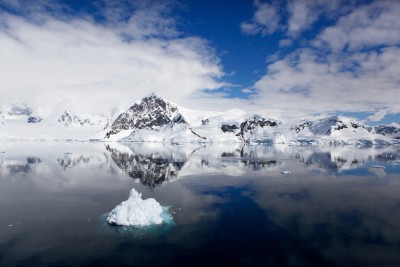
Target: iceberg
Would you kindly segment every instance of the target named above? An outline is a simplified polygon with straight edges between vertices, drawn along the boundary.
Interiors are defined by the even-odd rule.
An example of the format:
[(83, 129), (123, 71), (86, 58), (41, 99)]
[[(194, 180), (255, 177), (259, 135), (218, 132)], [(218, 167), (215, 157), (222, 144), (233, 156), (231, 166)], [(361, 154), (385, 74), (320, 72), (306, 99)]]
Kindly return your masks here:
[(118, 205), (108, 214), (107, 221), (110, 224), (125, 226), (146, 226), (157, 225), (162, 224), (165, 217), (162, 213), (165, 209), (153, 198), (149, 198), (144, 200), (141, 198), (141, 194), (134, 189), (133, 188), (130, 192), (129, 198)]

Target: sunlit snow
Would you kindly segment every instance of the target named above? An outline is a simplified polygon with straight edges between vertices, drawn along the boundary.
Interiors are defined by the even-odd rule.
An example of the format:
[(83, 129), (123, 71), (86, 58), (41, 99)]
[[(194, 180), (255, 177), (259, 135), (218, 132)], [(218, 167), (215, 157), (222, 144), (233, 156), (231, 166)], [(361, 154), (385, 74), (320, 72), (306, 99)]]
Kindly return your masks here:
[(115, 207), (109, 214), (107, 218), (107, 223), (125, 226), (146, 226), (155, 225), (163, 223), (163, 218), (162, 214), (164, 210), (160, 203), (153, 198), (149, 198), (144, 200), (141, 198), (141, 194), (134, 189), (132, 189), (129, 196), (128, 200), (124, 201)]

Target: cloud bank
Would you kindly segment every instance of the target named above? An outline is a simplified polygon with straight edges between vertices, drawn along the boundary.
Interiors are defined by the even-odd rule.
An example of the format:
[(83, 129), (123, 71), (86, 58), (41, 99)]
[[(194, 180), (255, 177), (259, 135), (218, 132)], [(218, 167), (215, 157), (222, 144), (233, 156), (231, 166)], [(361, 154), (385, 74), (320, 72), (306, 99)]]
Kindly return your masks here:
[[(345, 112), (365, 112), (373, 114), (366, 119), (372, 121), (379, 121), (387, 114), (393, 114), (400, 113), (400, 30), (400, 1), (377, 1), (355, 4), (357, 1), (344, 4), (337, 1), (316, 1), (301, 0), (284, 2), (288, 16), (284, 17), (282, 11), (276, 21), (280, 21), (280, 27), (274, 26), (275, 31), (283, 31), (282, 47), (292, 46), (290, 52), (276, 60), (268, 64), (266, 72), (252, 87), (257, 91), (253, 99), (258, 106), (267, 105), (272, 110), (280, 110), (290, 117), (298, 117)], [(298, 34), (305, 33), (316, 23), (321, 23), (320, 19), (326, 22), (311, 38), (306, 39)], [(245, 31), (246, 34), (273, 34), (274, 31), (265, 32), (259, 31)], [(264, 11), (260, 7), (261, 3), (257, 2), (255, 14)], [(251, 18), (250, 22), (262, 27), (262, 23)], [(292, 45), (297, 42), (301, 44)]]
[(56, 5), (46, 1), (29, 5), (29, 2), (9, 2), (2, 1), (2, 5), (14, 11), (9, 13), (5, 8), (0, 11), (0, 63), (1, 83), (0, 92), (2, 103), (27, 103), (42, 113), (50, 112), (55, 108), (68, 108), (78, 112), (103, 112), (113, 108), (123, 108), (142, 96), (153, 92), (178, 102), (194, 92), (205, 88), (214, 89), (221, 86), (219, 79), (223, 74), (220, 63), (207, 41), (198, 37), (184, 37), (176, 28), (175, 21), (170, 14), (171, 6), (164, 3), (144, 2), (98, 2), (96, 7), (97, 13), (78, 12), (60, 4)]
[[(342, 113), (361, 112), (367, 121), (378, 121), (390, 114), (400, 114), (400, 28), (400, 2), (385, 0), (376, 1), (308, 0), (267, 1), (255, 0), (253, 4), (254, 12), (246, 19), (226, 30), (234, 37), (234, 29), (241, 38), (251, 41), (257, 39), (251, 49), (276, 52), (265, 55), (265, 70), (257, 69), (257, 79), (244, 82), (252, 85), (245, 88), (229, 82), (229, 75), (224, 75), (223, 62), (206, 39), (180, 31), (180, 19), (175, 12), (180, 3), (171, 1), (94, 1), (89, 10), (77, 9), (55, 1), (0, 0), (0, 95), (0, 107), (12, 103), (26, 103), (40, 115), (67, 108), (80, 113), (99, 112), (125, 108), (134, 101), (153, 92), (184, 106), (198, 109), (217, 110), (239, 108), (252, 112), (262, 113), (278, 119), (293, 119)], [(240, 92), (238, 98), (229, 98), (234, 90)], [(240, 74), (241, 65), (230, 68)], [(259, 40), (265, 40), (265, 49), (261, 49)]]

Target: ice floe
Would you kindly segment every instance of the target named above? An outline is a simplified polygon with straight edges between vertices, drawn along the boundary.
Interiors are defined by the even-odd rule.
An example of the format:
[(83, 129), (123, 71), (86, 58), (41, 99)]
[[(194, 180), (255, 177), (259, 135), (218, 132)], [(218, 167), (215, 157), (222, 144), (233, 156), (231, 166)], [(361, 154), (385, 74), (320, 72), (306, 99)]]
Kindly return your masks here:
[(126, 226), (148, 226), (162, 224), (164, 215), (162, 214), (165, 209), (153, 198), (149, 198), (144, 200), (141, 198), (141, 194), (134, 189), (132, 189), (129, 196), (128, 200), (124, 201), (115, 207), (109, 214), (107, 218), (107, 223), (112, 224)]

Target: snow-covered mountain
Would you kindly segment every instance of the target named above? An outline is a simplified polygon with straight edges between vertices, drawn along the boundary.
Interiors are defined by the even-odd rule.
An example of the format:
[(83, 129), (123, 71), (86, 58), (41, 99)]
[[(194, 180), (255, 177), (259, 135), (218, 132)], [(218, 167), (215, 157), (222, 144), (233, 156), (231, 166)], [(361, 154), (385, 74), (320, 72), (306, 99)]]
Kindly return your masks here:
[(4, 140), (17, 139), (43, 139), (115, 141), (142, 142), (179, 143), (259, 143), (300, 145), (307, 144), (326, 144), (379, 145), (400, 143), (400, 128), (393, 126), (386, 126), (368, 127), (353, 119), (339, 116), (332, 116), (317, 120), (307, 120), (294, 124), (287, 124), (260, 114), (249, 115), (240, 110), (231, 110), (224, 112), (211, 112), (197, 111), (185, 108), (152, 94), (136, 102), (125, 111), (110, 116), (92, 115), (79, 115), (67, 110), (57, 114), (43, 117), (38, 115), (30, 108), (26, 106), (15, 106), (7, 111), (0, 114), (0, 139)]
[(361, 145), (384, 144), (394, 143), (392, 139), (379, 134), (370, 132), (368, 128), (359, 122), (349, 118), (336, 116), (333, 116), (315, 121), (305, 121), (295, 125), (290, 128), (290, 139), (294, 141), (296, 140), (300, 143), (318, 143), (341, 144), (356, 144)]
[(137, 102), (126, 111), (120, 114), (110, 127), (104, 131), (100, 137), (106, 140), (130, 141), (143, 142), (141, 141), (154, 142), (183, 143), (190, 142), (254, 142), (263, 143), (268, 142), (272, 143), (271, 134), (275, 132), (278, 127), (281, 123), (269, 118), (264, 118), (259, 115), (243, 116), (242, 111), (238, 117), (226, 116), (223, 112), (216, 115), (204, 115), (204, 113), (196, 118), (193, 114), (188, 114), (192, 118), (190, 124), (181, 110), (187, 113), (193, 113), (194, 111), (180, 107), (153, 94)]
[(101, 124), (104, 124), (104, 119), (102, 120), (98, 118), (81, 118), (71, 112), (67, 110), (62, 113), (57, 120), (57, 122), (66, 127), (75, 126), (93, 126)]
[(233, 118), (229, 117), (224, 114), (219, 114), (215, 116), (204, 117), (201, 121), (201, 124), (191, 128), (197, 134), (203, 138), (204, 142), (236, 142), (259, 143), (273, 143), (276, 132), (279, 132), (281, 123), (273, 119), (254, 114), (250, 116), (244, 115)]
[(108, 140), (141, 141), (166, 142), (177, 142), (194, 141), (200, 138), (190, 128), (188, 123), (182, 114), (181, 114), (177, 105), (169, 102), (153, 94), (135, 103), (124, 112), (119, 115), (105, 131), (101, 133), (99, 137)]
[(104, 128), (108, 121), (105, 116), (98, 115), (80, 116), (76, 115), (70, 111), (64, 111), (46, 116), (38, 115), (30, 107), (24, 106), (19, 106), (15, 105), (4, 112), (0, 112), (0, 140), (78, 140), (87, 139), (91, 136), (99, 132)]
[(400, 139), (400, 127), (390, 126), (382, 125), (381, 125), (374, 127), (370, 127), (370, 132), (373, 133), (382, 135), (396, 139)]
[(333, 116), (313, 121), (303, 121), (294, 125), (288, 125), (268, 117), (256, 114), (250, 116), (240, 111), (216, 113), (208, 114), (181, 107), (155, 95), (151, 95), (137, 102), (126, 111), (120, 114), (114, 122), (102, 133), (93, 138), (97, 139), (115, 141), (152, 142), (177, 143), (236, 143), (240, 142), (249, 143), (281, 143), (298, 145), (307, 144), (352, 144), (357, 145), (390, 144), (398, 142), (387, 134), (388, 128), (386, 132), (379, 128), (375, 132), (361, 123), (346, 117)]

